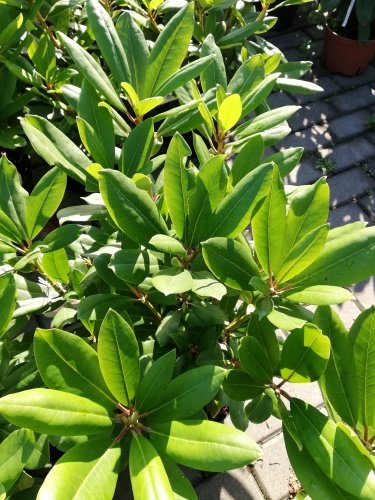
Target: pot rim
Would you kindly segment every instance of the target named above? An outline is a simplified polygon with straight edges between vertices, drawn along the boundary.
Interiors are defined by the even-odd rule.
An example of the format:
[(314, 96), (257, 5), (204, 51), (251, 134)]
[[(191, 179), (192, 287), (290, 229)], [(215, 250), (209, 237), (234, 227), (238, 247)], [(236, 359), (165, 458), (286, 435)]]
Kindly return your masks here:
[(341, 35), (332, 30), (329, 26), (327, 22), (325, 22), (324, 27), (326, 35), (330, 36), (330, 37), (335, 39), (339, 39), (342, 44), (345, 44), (349, 46), (357, 46), (361, 47), (366, 46), (374, 46), (375, 48), (375, 39), (370, 39), (364, 42), (361, 42), (355, 39), (348, 38)]

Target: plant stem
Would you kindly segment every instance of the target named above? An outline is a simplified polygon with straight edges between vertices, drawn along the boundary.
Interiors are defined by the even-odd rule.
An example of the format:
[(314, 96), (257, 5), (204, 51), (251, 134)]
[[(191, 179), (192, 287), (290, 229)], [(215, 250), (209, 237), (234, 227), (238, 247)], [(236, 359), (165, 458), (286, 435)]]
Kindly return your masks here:
[(55, 290), (56, 291), (60, 294), (64, 295), (66, 292), (65, 288), (59, 283), (51, 278), (45, 271), (37, 259), (34, 262), (35, 267), (50, 283)]
[(131, 290), (135, 295), (139, 301), (148, 307), (148, 308), (153, 314), (160, 323), (162, 321), (162, 317), (161, 315), (147, 298), (146, 294), (145, 296), (140, 290), (130, 287)]
[(249, 314), (245, 314), (235, 319), (225, 327), (225, 332), (226, 334), (230, 333), (238, 328), (239, 326), (250, 318), (250, 316)]
[(52, 31), (41, 14), (38, 11), (36, 18), (40, 23), (48, 35), (51, 41), (55, 47), (56, 48), (60, 50), (61, 48), (60, 44), (59, 43), (55, 37)]

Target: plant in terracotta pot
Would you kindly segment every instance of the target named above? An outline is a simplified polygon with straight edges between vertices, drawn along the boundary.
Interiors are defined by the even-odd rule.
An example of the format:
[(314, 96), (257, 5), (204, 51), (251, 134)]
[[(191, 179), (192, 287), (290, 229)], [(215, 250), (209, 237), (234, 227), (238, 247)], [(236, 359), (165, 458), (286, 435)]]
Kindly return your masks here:
[(345, 75), (350, 76), (363, 72), (375, 54), (375, 3), (371, 0), (319, 0), (319, 8), (326, 16), (326, 32), (323, 51), (323, 63), (327, 69), (333, 72), (337, 72)]

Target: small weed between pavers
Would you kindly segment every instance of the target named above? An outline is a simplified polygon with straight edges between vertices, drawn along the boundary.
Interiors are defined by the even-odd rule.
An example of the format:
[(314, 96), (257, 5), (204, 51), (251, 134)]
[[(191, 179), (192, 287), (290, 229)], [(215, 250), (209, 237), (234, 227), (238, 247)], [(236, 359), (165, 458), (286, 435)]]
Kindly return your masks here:
[(334, 161), (328, 158), (318, 158), (315, 162), (314, 168), (317, 170), (321, 170), (324, 175), (330, 176), (334, 174), (335, 172), (335, 165)]
[(375, 132), (375, 113), (372, 113), (372, 114), (368, 119), (365, 124), (366, 128), (367, 129), (372, 130), (370, 131)]

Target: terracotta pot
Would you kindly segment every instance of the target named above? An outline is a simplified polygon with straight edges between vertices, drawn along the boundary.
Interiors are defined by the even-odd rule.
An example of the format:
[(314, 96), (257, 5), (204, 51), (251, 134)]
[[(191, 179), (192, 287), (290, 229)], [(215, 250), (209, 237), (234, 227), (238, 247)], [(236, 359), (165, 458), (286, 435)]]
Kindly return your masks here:
[(375, 40), (370, 40), (366, 42), (359, 42), (356, 40), (345, 38), (335, 33), (326, 25), (322, 57), (322, 63), (324, 67), (333, 73), (339, 73), (348, 76), (356, 75), (362, 73), (366, 68), (371, 60), (375, 55)]

